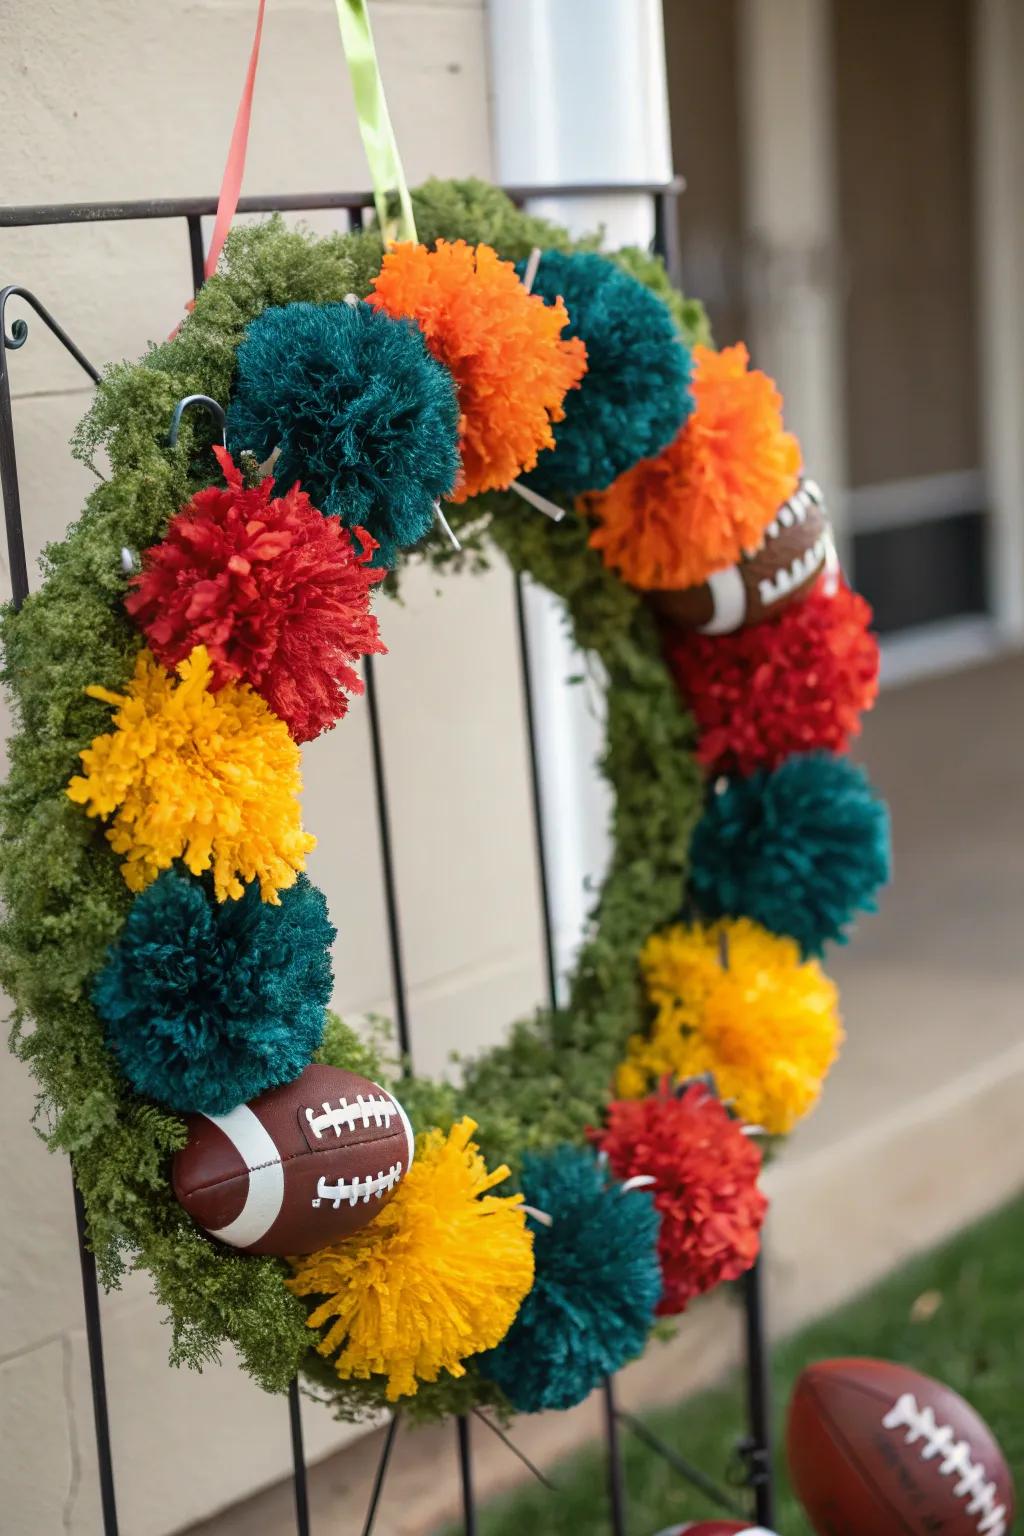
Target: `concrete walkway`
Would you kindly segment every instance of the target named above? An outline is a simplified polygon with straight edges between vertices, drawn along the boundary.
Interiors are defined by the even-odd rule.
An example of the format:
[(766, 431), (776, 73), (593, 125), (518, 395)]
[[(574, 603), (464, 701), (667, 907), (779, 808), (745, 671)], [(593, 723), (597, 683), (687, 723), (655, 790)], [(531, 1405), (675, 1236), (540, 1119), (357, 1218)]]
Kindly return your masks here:
[(840, 986), (848, 1041), (820, 1109), (792, 1139), (793, 1155), (829, 1144), (913, 1097), (948, 1082), (1024, 1038), (1024, 658), (1019, 657), (887, 692), (867, 721), (857, 754), (892, 807), (896, 875), (877, 916), (862, 922), (852, 944), (829, 955), (828, 968)]
[[(863, 922), (852, 946), (830, 957), (830, 970), (840, 984), (848, 1041), (818, 1112), (799, 1130), (767, 1177), (773, 1204), (768, 1241), (770, 1321), (780, 1332), (831, 1307), (904, 1259), (1006, 1199), (1024, 1183), (1024, 1029), (1024, 657), (887, 692), (868, 722), (858, 754), (893, 807), (897, 875), (878, 916)], [(625, 1406), (671, 1401), (715, 1378), (738, 1354), (737, 1313), (716, 1297), (689, 1315), (673, 1344), (653, 1348), (619, 1380)], [(418, 1536), (458, 1510), (454, 1432), (447, 1428), (400, 1434), (376, 1529), (377, 1536)], [(360, 1531), (380, 1443), (379, 1431), (310, 1470), (315, 1533)], [(290, 1485), (270, 1489), (193, 1531), (196, 1536), (294, 1536)], [(600, 1432), (600, 1405), (592, 1401), (571, 1413), (519, 1421), (514, 1439), (542, 1465)], [(477, 1492), (484, 1495), (524, 1475), (507, 1449), (478, 1422), (473, 1427)]]

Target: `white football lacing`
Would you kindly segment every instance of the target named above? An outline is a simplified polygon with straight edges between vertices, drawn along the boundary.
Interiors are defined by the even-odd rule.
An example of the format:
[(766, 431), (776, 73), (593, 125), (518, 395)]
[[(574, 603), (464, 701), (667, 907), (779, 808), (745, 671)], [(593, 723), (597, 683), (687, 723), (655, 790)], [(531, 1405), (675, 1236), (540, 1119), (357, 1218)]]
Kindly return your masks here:
[[(822, 533), (803, 554), (798, 554), (789, 567), (778, 570), (774, 576), (761, 579), (758, 584), (760, 601), (767, 608), (803, 584), (823, 565), (826, 553), (826, 536)], [(819, 486), (812, 480), (802, 480), (796, 492), (783, 505), (765, 531), (765, 541), (777, 539), (783, 528), (790, 528), (796, 523), (804, 523), (813, 508), (823, 508), (823, 497)]]
[(388, 1098), (372, 1095), (365, 1099), (361, 1094), (351, 1103), (342, 1096), (334, 1106), (325, 1101), (319, 1114), (309, 1107), (305, 1108), (305, 1116), (313, 1134), (320, 1140), (326, 1131), (333, 1129), (336, 1137), (340, 1137), (343, 1128), (353, 1132), (358, 1120), (365, 1129), (373, 1122), (374, 1126), (389, 1128), (391, 1120), (397, 1113), (394, 1103)]
[(826, 539), (821, 535), (802, 555), (797, 555), (788, 568), (780, 568), (774, 578), (764, 578), (759, 580), (758, 586), (760, 599), (763, 606), (768, 607), (803, 584), (823, 565), (826, 551)]
[(809, 479), (802, 481), (796, 492), (783, 504), (776, 516), (765, 530), (765, 539), (774, 539), (778, 537), (781, 529), (792, 527), (795, 522), (804, 523), (812, 507), (822, 508), (824, 503), (821, 490), (817, 483)]
[(882, 1420), (885, 1429), (907, 1428), (905, 1443), (912, 1445), (923, 1439), (922, 1460), (929, 1461), (938, 1456), (942, 1457), (938, 1470), (941, 1475), (958, 1475), (953, 1491), (956, 1498), (969, 1498), (967, 1514), (980, 1516), (976, 1527), (980, 1536), (1006, 1536), (1006, 1507), (997, 1503), (998, 1493), (996, 1483), (987, 1480), (986, 1468), (972, 1460), (969, 1446), (966, 1441), (957, 1441), (952, 1426), (938, 1424), (933, 1409), (927, 1405), (920, 1409), (913, 1393), (904, 1393)]
[(329, 1185), (324, 1175), (319, 1177), (317, 1187), (317, 1195), (311, 1202), (314, 1208), (319, 1207), (322, 1201), (331, 1201), (336, 1211), (345, 1199), (353, 1208), (360, 1200), (368, 1204), (372, 1196), (380, 1199), (394, 1188), (402, 1174), (402, 1164), (398, 1161), (385, 1173), (380, 1171), (376, 1177), (368, 1176), (364, 1181), (357, 1176), (350, 1184), (340, 1179), (337, 1184)]

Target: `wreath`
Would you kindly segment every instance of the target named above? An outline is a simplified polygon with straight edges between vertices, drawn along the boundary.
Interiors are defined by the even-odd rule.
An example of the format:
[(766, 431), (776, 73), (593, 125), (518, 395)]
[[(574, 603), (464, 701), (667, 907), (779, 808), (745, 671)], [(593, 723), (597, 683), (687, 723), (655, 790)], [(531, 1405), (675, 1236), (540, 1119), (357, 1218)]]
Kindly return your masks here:
[[(869, 612), (835, 571), (820, 497), (782, 420), (779, 393), (739, 346), (714, 351), (703, 310), (672, 290), (660, 261), (637, 249), (604, 254), (477, 182), (429, 183), (413, 196), (420, 243), (385, 246), (373, 230), (315, 238), (274, 221), (237, 231), (178, 331), (138, 363), (110, 367), (72, 446), (101, 476), (78, 523), (44, 553), (41, 589), (3, 617), (4, 675), (17, 720), (0, 807), (0, 978), (16, 1003), (12, 1046), (37, 1077), (41, 1132), (72, 1159), (103, 1283), (145, 1268), (171, 1324), (171, 1360), (201, 1367), (229, 1340), (263, 1388), (282, 1391), (300, 1371), (348, 1419), (396, 1402), (427, 1418), (488, 1402), (504, 1410), (571, 1405), (643, 1347), (657, 1321), (754, 1263), (765, 1202), (757, 1186), (763, 1137), (783, 1136), (814, 1103), (841, 1039), (835, 991), (816, 960), (888, 877), (886, 811), (843, 752), (877, 686)], [(313, 839), (300, 822), (300, 746), (344, 717), (363, 657), (384, 650), (386, 603), (408, 559), (473, 569), (496, 553), (562, 599), (577, 646), (600, 663), (608, 693), (604, 773), (613, 793), (613, 855), (561, 1007), (542, 1009), (447, 1082), (419, 1078), (330, 1013), (332, 928), (323, 898), (301, 871)], [(210, 1129), (281, 1103), (294, 1131), (297, 1083), (327, 1095), (298, 1113), (310, 1136), (362, 1140), (367, 1165), (289, 1213), (273, 1252), (211, 1215)], [(368, 1172), (395, 1115), (415, 1134), (415, 1154)], [(226, 407), (226, 425), (189, 410), (169, 446), (171, 415), (191, 395)], [(322, 1243), (299, 1242), (311, 1206), (323, 1207)], [(248, 1172), (282, 1182), (272, 1153)]]

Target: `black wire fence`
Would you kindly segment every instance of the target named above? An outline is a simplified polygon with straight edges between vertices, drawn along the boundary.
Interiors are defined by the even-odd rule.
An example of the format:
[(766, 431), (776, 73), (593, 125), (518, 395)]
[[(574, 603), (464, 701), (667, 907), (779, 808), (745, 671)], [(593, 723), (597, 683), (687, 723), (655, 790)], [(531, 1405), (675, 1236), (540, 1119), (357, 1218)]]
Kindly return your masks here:
[[(748, 1430), (737, 1439), (743, 1487), (726, 1489), (656, 1435), (644, 1421), (618, 1407), (614, 1378), (603, 1384), (608, 1509), (613, 1536), (626, 1536), (627, 1514), (620, 1436), (626, 1429), (718, 1508), (743, 1520), (749, 1503), (757, 1523), (770, 1527), (773, 1519), (770, 1386), (762, 1290), (762, 1266), (759, 1262), (742, 1281)], [(0, 473), (13, 604), (19, 607), (30, 593), (11, 401), (8, 353), (17, 352), (28, 340), (28, 323), (20, 316), (7, 327), (6, 310), (11, 299), (27, 304), (95, 384), (101, 375), (41, 301), (29, 290), (16, 284), (0, 288)], [(402, 1052), (413, 1054), (388, 787), (385, 740), (373, 659), (365, 658), (364, 672), (396, 1033)], [(203, 218), (216, 214), (216, 197), (160, 200), (0, 207), (0, 229), (156, 220), (184, 221), (195, 292), (204, 280)], [(95, 1259), (89, 1246), (84, 1205), (76, 1184), (74, 1198), (97, 1449), (103, 1536), (119, 1536), (115, 1472), (104, 1366), (102, 1320)], [(545, 840), (536, 711), (534, 705), (524, 577), (513, 576), (519, 647), (519, 667), (537, 863), (537, 893), (544, 940), (545, 977), (550, 1002), (557, 1002), (557, 970)], [(596, 196), (647, 197), (654, 207), (654, 248), (665, 258), (671, 276), (678, 281), (677, 202), (683, 182), (525, 187), (505, 189), (518, 204), (540, 195), (572, 200)], [(348, 228), (361, 226), (373, 211), (370, 193), (316, 193), (241, 198), (239, 215), (336, 211)], [(312, 1536), (299, 1383), (295, 1380), (288, 1393), (296, 1536)], [(464, 1536), (477, 1536), (478, 1519), (469, 1418), (459, 1417), (455, 1427)], [(394, 1414), (385, 1435), (362, 1528), (363, 1536), (371, 1536), (400, 1426), (400, 1414)], [(478, 1415), (543, 1482), (547, 1482), (491, 1419)]]

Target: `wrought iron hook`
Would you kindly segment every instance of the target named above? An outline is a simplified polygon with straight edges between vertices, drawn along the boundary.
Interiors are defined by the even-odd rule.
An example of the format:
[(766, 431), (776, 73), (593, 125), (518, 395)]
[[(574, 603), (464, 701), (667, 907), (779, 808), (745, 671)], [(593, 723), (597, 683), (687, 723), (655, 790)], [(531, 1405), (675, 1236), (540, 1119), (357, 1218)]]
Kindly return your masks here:
[(28, 337), (28, 322), (20, 317), (14, 320), (9, 334), (6, 327), (6, 306), (9, 299), (15, 296), (23, 299), (33, 310), (94, 383), (100, 382), (100, 373), (89, 361), (60, 325), (32, 292), (17, 284), (4, 287), (0, 292), (0, 329), (3, 335), (3, 347), (8, 350), (16, 350), (24, 345)]
[(167, 439), (169, 447), (174, 448), (176, 445), (184, 412), (192, 405), (201, 405), (217, 422), (220, 428), (222, 445), (226, 448), (226, 414), (224, 408), (212, 397), (202, 394), (192, 394), (179, 401), (175, 407)]
[(6, 327), (6, 307), (9, 299), (16, 297), (25, 301), (36, 313), (55, 337), (94, 383), (99, 383), (100, 374), (32, 292), (14, 283), (0, 290), (0, 429), (0, 489), (2, 493), (12, 600), (16, 610), (29, 596), (29, 580), (17, 469), (7, 352), (21, 348), (28, 338), (29, 330), (26, 320), (20, 317), (13, 322), (9, 334)]

